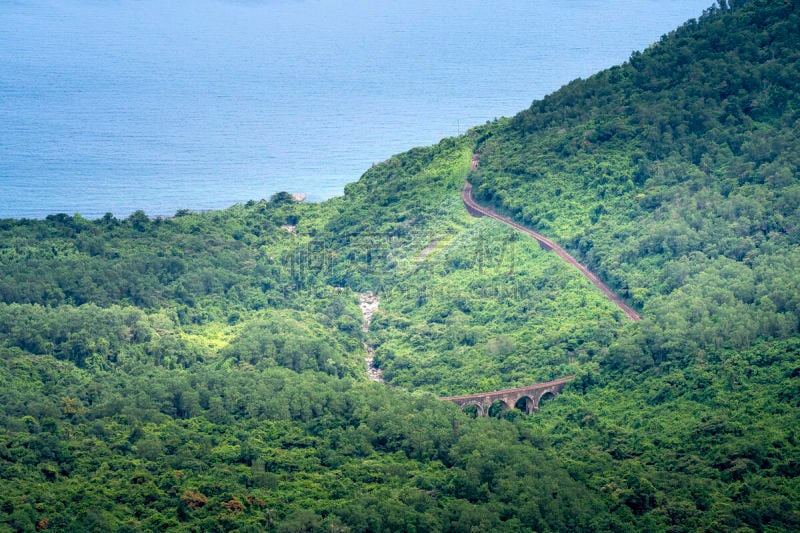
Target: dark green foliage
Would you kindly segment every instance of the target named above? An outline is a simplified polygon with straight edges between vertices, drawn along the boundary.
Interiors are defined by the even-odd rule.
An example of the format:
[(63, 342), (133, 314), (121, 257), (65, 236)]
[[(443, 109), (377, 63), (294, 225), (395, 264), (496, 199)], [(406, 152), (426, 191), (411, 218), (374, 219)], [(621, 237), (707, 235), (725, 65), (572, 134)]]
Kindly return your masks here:
[(265, 320), (254, 321), (247, 324), (241, 333), (222, 352), (223, 356), (236, 359), (240, 363), (247, 363), (257, 368), (264, 368), (275, 365), (282, 366), (300, 372), (307, 370), (318, 370), (344, 377), (347, 355), (341, 347), (335, 345), (325, 338), (329, 334), (323, 329), (318, 327), (316, 331), (295, 320), (272, 315)]
[(483, 152), (480, 170), (472, 176), (478, 196), (569, 246), (620, 293), (644, 310), (645, 321), (613, 351), (612, 366), (642, 368), (685, 357), (698, 349), (744, 348), (761, 338), (777, 338), (800, 332), (798, 231), (800, 226), (798, 126), (800, 103), (795, 81), (800, 78), (800, 13), (795, 2), (757, 1), (735, 10), (711, 9), (697, 22), (692, 20), (622, 66), (576, 81), (505, 123), (487, 126), (478, 150)]
[[(569, 477), (553, 458), (529, 441), (536, 437), (520, 427), (464, 417), (454, 405), (423, 396), (411, 399), (404, 392), (332, 378), (313, 372), (298, 374), (277, 368), (243, 373), (206, 369), (185, 376), (110, 374), (87, 391), (86, 384), (97, 377), (55, 360), (4, 351), (0, 376), (5, 385), (4, 393), (2, 477), (13, 481), (0, 498), (6, 516), (22, 519), (20, 509), (32, 521), (48, 517), (52, 527), (79, 529), (102, 523), (115, 530), (126, 523), (137, 529), (166, 521), (175, 529), (226, 519), (232, 527), (267, 527), (290, 531), (304, 524), (326, 525), (337, 524), (380, 531), (439, 528), (448, 522), (490, 524), (499, 529), (543, 527), (587, 530), (593, 512), (607, 513), (600, 499)], [(85, 512), (62, 514), (57, 510), (76, 498)], [(585, 511), (577, 515), (558, 502), (575, 499)], [(531, 481), (549, 478), (534, 494), (526, 490)]]
[[(796, 1), (722, 2), (621, 66), (572, 83), (518, 115), (389, 159), (346, 188), (346, 195), (320, 204), (298, 204), (287, 194), (203, 215), (182, 209), (171, 219), (152, 219), (140, 211), (125, 219), (53, 215), (44, 220), (0, 220), (0, 529), (11, 531), (796, 531), (800, 528), (800, 233), (798, 52), (800, 20)], [(467, 217), (458, 194), (468, 174), (479, 198), (562, 242), (643, 312), (639, 323), (629, 321), (572, 267), (497, 221)], [(523, 385), (575, 373), (562, 395), (542, 403), (537, 415), (496, 408), (495, 417), (475, 419), (436, 397)], [(375, 291), (381, 303), (365, 333), (356, 292)], [(365, 342), (371, 345), (388, 384), (370, 383), (364, 372)], [(478, 171), (469, 172), (474, 146), (482, 153)]]

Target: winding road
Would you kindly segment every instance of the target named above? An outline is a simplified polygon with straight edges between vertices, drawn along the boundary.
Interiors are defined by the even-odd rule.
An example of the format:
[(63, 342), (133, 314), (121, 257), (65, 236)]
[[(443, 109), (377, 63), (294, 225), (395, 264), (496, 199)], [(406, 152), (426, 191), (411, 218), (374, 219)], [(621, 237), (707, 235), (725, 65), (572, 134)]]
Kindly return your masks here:
[[(488, 216), (504, 223), (532, 237), (545, 247), (552, 250), (565, 261), (576, 268), (594, 285), (618, 307), (631, 321), (637, 321), (641, 319), (640, 315), (612, 292), (608, 286), (599, 279), (596, 275), (583, 265), (556, 243), (544, 236), (515, 222), (509, 218), (496, 213), (493, 209), (481, 206), (475, 202), (472, 196), (472, 184), (466, 180), (461, 196), (464, 203), (470, 213), (475, 216)], [(475, 156), (472, 163), (472, 171), (477, 168), (478, 160)]]

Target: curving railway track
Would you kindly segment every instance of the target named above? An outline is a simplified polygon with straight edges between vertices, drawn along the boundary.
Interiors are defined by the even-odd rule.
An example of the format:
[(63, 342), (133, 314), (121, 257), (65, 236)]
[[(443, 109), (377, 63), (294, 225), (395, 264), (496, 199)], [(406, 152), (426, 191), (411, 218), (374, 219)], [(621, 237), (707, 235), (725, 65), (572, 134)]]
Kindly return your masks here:
[[(536, 232), (515, 222), (509, 218), (496, 213), (493, 209), (479, 205), (472, 197), (472, 185), (466, 180), (461, 196), (468, 211), (474, 216), (488, 216), (506, 224), (534, 238), (544, 247), (553, 251), (565, 261), (576, 268), (607, 297), (631, 320), (636, 321), (641, 319), (640, 315), (623, 301), (603, 282), (592, 272), (578, 261), (555, 242)], [(472, 163), (472, 170), (476, 169), (478, 160), (475, 156)]]

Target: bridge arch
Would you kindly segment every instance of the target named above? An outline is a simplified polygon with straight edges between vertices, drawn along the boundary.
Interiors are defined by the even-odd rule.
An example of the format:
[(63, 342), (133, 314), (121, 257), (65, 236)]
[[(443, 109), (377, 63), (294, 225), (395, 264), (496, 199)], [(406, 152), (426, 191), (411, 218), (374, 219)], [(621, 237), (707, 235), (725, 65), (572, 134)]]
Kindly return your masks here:
[(502, 415), (502, 414), (510, 409), (509, 403), (501, 399), (495, 399), (487, 409), (487, 415), (491, 417), (497, 417)]
[(531, 396), (527, 395), (522, 395), (515, 403), (513, 407), (527, 414), (534, 412), (536, 408), (536, 404)]
[(477, 401), (469, 401), (471, 402), (464, 403), (460, 406), (462, 411), (468, 411), (471, 407), (475, 407), (476, 415), (478, 417), (487, 416), (488, 412), (487, 414), (481, 402)]
[(535, 410), (538, 411), (541, 407), (544, 402), (551, 400), (558, 395), (558, 391), (550, 390), (545, 390), (539, 397), (535, 403)]

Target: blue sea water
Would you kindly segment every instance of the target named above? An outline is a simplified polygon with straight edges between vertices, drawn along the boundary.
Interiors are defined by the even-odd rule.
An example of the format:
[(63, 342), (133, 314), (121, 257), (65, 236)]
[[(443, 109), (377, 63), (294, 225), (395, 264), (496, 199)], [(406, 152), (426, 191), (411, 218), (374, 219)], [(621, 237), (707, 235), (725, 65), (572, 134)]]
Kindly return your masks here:
[(0, 218), (39, 218), (61, 212), (95, 218), (109, 211), (121, 218), (140, 208), (150, 215), (170, 215), (179, 209), (205, 210), (268, 197), (277, 191), (304, 192), (314, 201), (341, 194), (344, 184), (356, 180), (371, 164), (418, 145), (428, 145), (495, 118), (512, 115), (571, 80), (619, 63), (710, 6), (709, 0), (71, 0), (0, 0)]

